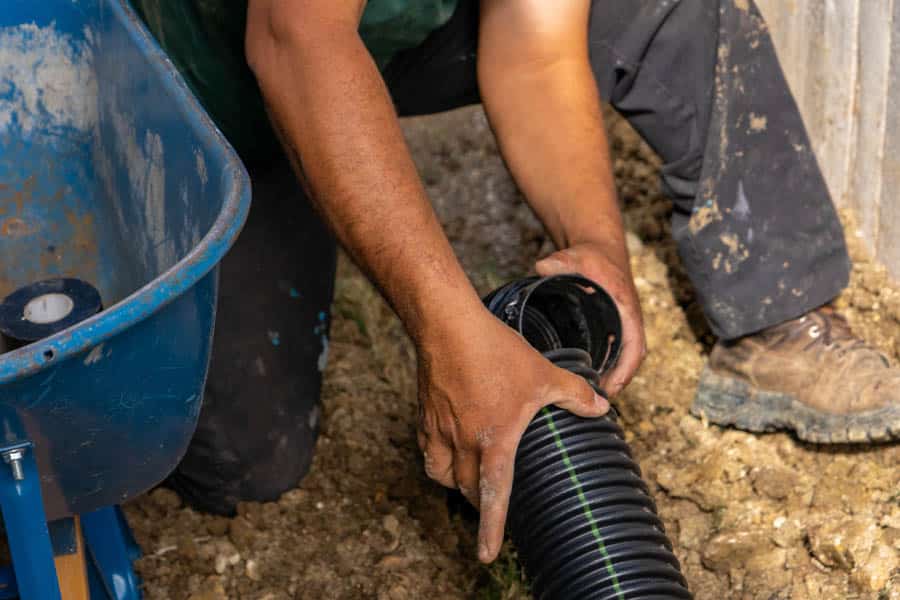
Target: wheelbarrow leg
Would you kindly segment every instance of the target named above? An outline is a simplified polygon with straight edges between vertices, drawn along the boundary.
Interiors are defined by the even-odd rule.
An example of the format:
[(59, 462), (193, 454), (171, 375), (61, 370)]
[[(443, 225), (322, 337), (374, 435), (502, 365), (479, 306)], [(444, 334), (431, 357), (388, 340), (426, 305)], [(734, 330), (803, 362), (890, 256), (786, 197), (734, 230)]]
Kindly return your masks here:
[(88, 582), (83, 539), (79, 517), (72, 518), (74, 529), (74, 552), (56, 556), (55, 561), (57, 576), (63, 600), (90, 600), (90, 596)]
[(60, 592), (55, 574), (53, 551), (41, 495), (39, 477), (30, 444), (20, 444), (12, 447), (0, 448), (0, 454), (9, 467), (0, 469), (0, 503), (20, 596), (24, 600), (60, 600)]
[(138, 555), (137, 548), (131, 537), (130, 531), (118, 507), (107, 507), (94, 512), (82, 515), (81, 519), (87, 551), (90, 560), (91, 578), (95, 584), (99, 581), (102, 585), (108, 598), (112, 600), (137, 600), (141, 598), (139, 582), (131, 564)]

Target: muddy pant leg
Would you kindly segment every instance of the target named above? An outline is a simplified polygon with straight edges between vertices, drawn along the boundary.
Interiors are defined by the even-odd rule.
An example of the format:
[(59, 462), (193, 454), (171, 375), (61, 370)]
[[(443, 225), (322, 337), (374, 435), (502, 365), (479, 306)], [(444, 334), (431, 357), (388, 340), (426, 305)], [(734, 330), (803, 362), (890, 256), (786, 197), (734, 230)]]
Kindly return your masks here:
[(593, 5), (590, 29), (590, 54), (601, 93), (636, 129), (663, 158), (662, 184), (675, 203), (673, 230), (684, 263), (714, 332), (724, 339), (739, 337), (804, 314), (834, 298), (848, 282), (849, 264), (843, 233), (795, 102), (789, 90), (765, 24), (752, 0), (596, 0)]

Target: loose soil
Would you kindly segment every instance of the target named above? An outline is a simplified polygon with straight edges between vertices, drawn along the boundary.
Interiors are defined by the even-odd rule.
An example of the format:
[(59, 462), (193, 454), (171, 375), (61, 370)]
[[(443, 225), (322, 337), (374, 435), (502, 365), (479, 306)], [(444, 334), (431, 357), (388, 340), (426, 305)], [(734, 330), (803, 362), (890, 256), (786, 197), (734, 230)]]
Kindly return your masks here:
[[(623, 120), (609, 114), (612, 146), (635, 275), (646, 319), (649, 354), (637, 377), (618, 401), (627, 434), (656, 499), (696, 599), (900, 600), (900, 445), (821, 447), (800, 443), (787, 434), (751, 435), (710, 425), (688, 414), (701, 368), (712, 342), (668, 234), (671, 204), (661, 196), (656, 175), (658, 161)], [(323, 431), (312, 471), (299, 487), (272, 503), (242, 505), (235, 519), (206, 516), (184, 507), (176, 494), (162, 488), (129, 504), (125, 509), (145, 554), (137, 564), (149, 599), (310, 599), (530, 598), (511, 548), (490, 569), (476, 564), (473, 514), (462, 501), (426, 480), (415, 441), (414, 353), (397, 320), (354, 266), (342, 258), (334, 310), (332, 358), (326, 374)], [(410, 145), (437, 210), (468, 273), (482, 293), (529, 270), (535, 258), (550, 251), (550, 243), (510, 179), (479, 107), (403, 122)], [(890, 284), (883, 268), (871, 262), (848, 215), (844, 215), (855, 265), (850, 289), (836, 301), (857, 332), (896, 359), (900, 353), (900, 290)]]

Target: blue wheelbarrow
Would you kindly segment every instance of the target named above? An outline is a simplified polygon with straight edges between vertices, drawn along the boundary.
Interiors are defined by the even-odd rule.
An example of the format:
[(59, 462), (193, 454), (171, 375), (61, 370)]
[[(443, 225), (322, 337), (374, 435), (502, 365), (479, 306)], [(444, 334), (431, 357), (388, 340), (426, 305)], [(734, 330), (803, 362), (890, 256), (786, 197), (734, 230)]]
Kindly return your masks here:
[(250, 206), (250, 183), (241, 163), (123, 0), (5, 0), (0, 15), (0, 299), (33, 282), (64, 276), (91, 283), (100, 292), (105, 310), (52, 336), (18, 348), (0, 348), (0, 504), (13, 567), (0, 571), (0, 598), (54, 599), (61, 598), (121, 599), (141, 597), (131, 564), (138, 552), (117, 506), (164, 480), (185, 452), (198, 418), (210, 353), (217, 294), (217, 265), (239, 233)]

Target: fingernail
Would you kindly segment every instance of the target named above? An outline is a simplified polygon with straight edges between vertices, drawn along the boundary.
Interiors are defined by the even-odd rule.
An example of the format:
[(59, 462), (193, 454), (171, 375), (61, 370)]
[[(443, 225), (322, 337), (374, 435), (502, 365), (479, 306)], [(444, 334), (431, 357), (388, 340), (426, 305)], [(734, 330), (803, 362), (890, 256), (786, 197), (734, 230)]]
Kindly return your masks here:
[(610, 406), (608, 400), (599, 394), (595, 393), (594, 398), (595, 404), (599, 410), (601, 410), (605, 412), (609, 410)]

